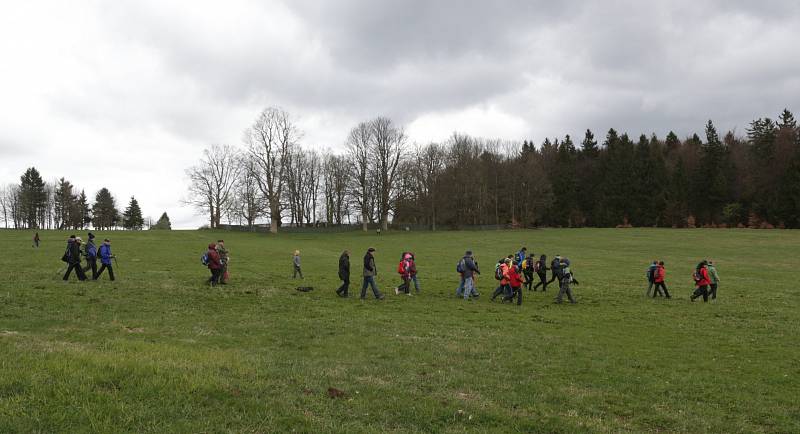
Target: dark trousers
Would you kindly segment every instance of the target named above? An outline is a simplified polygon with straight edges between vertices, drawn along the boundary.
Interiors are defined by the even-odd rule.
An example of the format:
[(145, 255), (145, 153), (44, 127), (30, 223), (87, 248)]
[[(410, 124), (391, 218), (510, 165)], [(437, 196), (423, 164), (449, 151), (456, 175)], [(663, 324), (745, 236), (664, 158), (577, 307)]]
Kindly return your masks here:
[(549, 284), (550, 284), (558, 279), (558, 270), (554, 269), (551, 269), (552, 275), (551, 279), (546, 283)]
[(337, 294), (341, 296), (347, 297), (348, 296), (349, 286), (350, 282), (348, 277), (347, 279), (343, 279), (343, 283), (336, 291)]
[(75, 270), (76, 277), (81, 281), (86, 280), (86, 276), (79, 262), (75, 263), (70, 263), (63, 278), (63, 280), (67, 281), (72, 270)]
[(493, 300), (502, 293), (504, 296), (504, 298), (510, 298), (512, 291), (510, 285), (506, 284), (502, 284), (496, 288), (491, 298)]
[(404, 292), (402, 293), (409, 294), (410, 292), (410, 279), (404, 277), (402, 282), (400, 286), (398, 286), (399, 293), (400, 292)]
[[(650, 296), (651, 291), (653, 290), (653, 285), (654, 287), (655, 283), (653, 280), (648, 279), (648, 290), (647, 288), (646, 296)], [(655, 292), (654, 295), (652, 296), (655, 296)]]
[(666, 286), (664, 282), (658, 282), (653, 284), (655, 285), (655, 286), (653, 290), (653, 294), (652, 297), (655, 298), (657, 294), (662, 294), (662, 290), (663, 290), (663, 294), (666, 298), (670, 298), (670, 295)]
[(112, 264), (101, 264), (101, 265), (100, 269), (96, 272), (93, 278), (95, 280), (97, 280), (103, 272), (107, 269), (111, 281), (115, 280)]
[(221, 272), (221, 269), (210, 269), (211, 273), (211, 276), (208, 281), (210, 282), (212, 286), (215, 286), (219, 281), (220, 276)]
[(711, 284), (709, 294), (711, 299), (714, 300), (716, 299), (717, 291), (718, 284)]
[(526, 280), (525, 285), (529, 291), (532, 289), (533, 281), (534, 280), (533, 273), (532, 271), (526, 271), (528, 272), (524, 272), (524, 273)]
[(704, 286), (699, 286), (694, 292), (691, 297), (692, 301), (697, 298), (701, 296), (703, 297), (704, 302), (708, 302), (708, 286), (706, 285), (702, 285)]
[(84, 273), (91, 269), (92, 271), (92, 278), (94, 278), (97, 274), (97, 258), (95, 257), (87, 257), (87, 266), (82, 269)]
[(296, 278), (298, 275), (299, 273), (300, 278), (303, 279), (303, 275), (300, 267), (295, 265), (294, 268), (293, 278)]
[(540, 280), (540, 282), (535, 285), (533, 289), (535, 291), (540, 285), (543, 287), (543, 291), (546, 291), (546, 288), (548, 284), (546, 276), (546, 270), (545, 272), (541, 272), (537, 273)]
[(522, 287), (516, 287), (518, 288), (511, 287), (511, 294), (506, 296), (503, 301), (513, 301), (516, 296), (517, 300), (517, 304), (520, 305), (522, 304), (522, 300), (523, 294)]

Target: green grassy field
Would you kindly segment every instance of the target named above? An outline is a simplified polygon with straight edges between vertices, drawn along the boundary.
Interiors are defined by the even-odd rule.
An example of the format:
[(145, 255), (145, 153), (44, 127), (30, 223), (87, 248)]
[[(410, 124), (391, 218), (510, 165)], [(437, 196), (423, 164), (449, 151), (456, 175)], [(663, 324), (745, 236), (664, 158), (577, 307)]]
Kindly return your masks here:
[[(67, 233), (42, 232), (43, 247), (31, 249), (29, 232), (0, 231), (4, 252), (0, 290), (0, 432), (669, 432), (800, 432), (800, 317), (796, 283), (800, 266), (800, 231), (586, 229), (533, 231), (283, 235), (199, 232), (98, 233), (99, 238), (110, 237), (119, 262), (117, 282), (63, 282), (57, 273)], [(526, 291), (523, 306), (489, 302), (488, 295), (496, 284), (489, 272), (492, 262), (524, 245), (535, 253), (568, 255), (578, 280), (577, 305), (554, 305), (555, 286), (546, 293)], [(336, 298), (338, 254), (346, 247), (352, 251), (353, 275), (360, 276), (360, 259), (368, 246), (376, 247), (380, 286), (386, 301)], [(198, 262), (206, 244), (224, 236), (231, 255), (232, 284), (212, 289), (203, 283), (209, 272)], [(688, 302), (693, 266), (704, 257), (715, 259), (722, 280), (717, 303)], [(466, 248), (472, 249), (486, 272), (477, 285), (483, 296), (472, 303), (455, 298), (455, 265)], [(396, 261), (405, 248), (416, 252), (423, 293), (411, 297), (394, 295)], [(673, 300), (645, 298), (644, 268), (656, 257), (664, 259)], [(301, 249), (309, 294), (293, 290), (299, 283), (291, 280), (291, 250)], [(343, 397), (328, 397), (330, 386), (345, 392)], [(350, 291), (361, 290), (357, 276)]]

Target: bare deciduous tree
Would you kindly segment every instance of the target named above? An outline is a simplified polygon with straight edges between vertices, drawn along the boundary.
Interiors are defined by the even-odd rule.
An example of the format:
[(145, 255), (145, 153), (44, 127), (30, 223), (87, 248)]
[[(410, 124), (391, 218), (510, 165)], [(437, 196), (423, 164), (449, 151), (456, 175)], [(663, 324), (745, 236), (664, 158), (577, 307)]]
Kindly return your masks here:
[(204, 155), (199, 164), (190, 168), (186, 172), (190, 180), (189, 195), (187, 202), (202, 212), (208, 212), (211, 228), (219, 227), (224, 210), (229, 209), (235, 179), (239, 176), (240, 167), (238, 163), (235, 149), (228, 145), (214, 145), (204, 151)]
[(371, 146), (371, 129), (369, 123), (363, 122), (352, 129), (349, 134), (346, 145), (351, 181), (350, 195), (361, 212), (362, 229), (366, 232), (371, 210), (369, 205), (374, 194), (370, 188)]
[(252, 231), (257, 219), (265, 215), (267, 208), (264, 200), (259, 188), (257, 179), (258, 175), (258, 169), (253, 159), (247, 154), (239, 154), (238, 159), (240, 167), (239, 176), (235, 183), (233, 197), (229, 211), (229, 218), (235, 220), (246, 223), (249, 229)]
[(398, 167), (406, 152), (406, 136), (402, 129), (394, 125), (391, 119), (383, 117), (379, 117), (369, 122), (370, 142), (374, 157), (374, 172), (378, 194), (381, 225), (383, 230), (388, 230), (388, 219), (397, 191), (395, 183), (398, 172)]
[(346, 210), (346, 200), (348, 180), (348, 169), (345, 157), (330, 154), (326, 154), (323, 159), (322, 171), (323, 185), (323, 195), (325, 199), (325, 203), (326, 221), (331, 224), (341, 225), (343, 222), (343, 217)]
[(271, 233), (277, 233), (281, 220), (283, 205), (281, 201), (286, 179), (287, 160), (292, 149), (296, 144), (301, 134), (290, 118), (289, 114), (280, 108), (270, 107), (261, 112), (252, 126), (245, 133), (245, 141), (258, 169), (257, 181), (260, 189), (266, 198), (270, 212), (270, 229)]

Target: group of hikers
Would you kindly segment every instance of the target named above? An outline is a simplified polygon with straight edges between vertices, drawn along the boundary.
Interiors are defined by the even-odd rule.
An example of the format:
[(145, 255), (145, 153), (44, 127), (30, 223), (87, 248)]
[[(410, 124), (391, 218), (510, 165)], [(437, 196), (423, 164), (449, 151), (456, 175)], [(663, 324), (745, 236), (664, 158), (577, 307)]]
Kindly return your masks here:
[[(689, 300), (693, 301), (702, 296), (705, 303), (710, 297), (712, 302), (716, 300), (717, 290), (720, 281), (718, 273), (712, 261), (708, 260), (702, 260), (697, 266), (692, 276), (695, 284), (695, 289)], [(645, 295), (655, 297), (664, 295), (667, 299), (671, 298), (665, 283), (666, 273), (664, 261), (658, 260), (654, 260), (647, 270), (648, 288)]]
[[(108, 274), (111, 281), (115, 280), (114, 272), (112, 262), (115, 257), (111, 251), (111, 241), (106, 238), (98, 249), (94, 241), (95, 237), (93, 233), (89, 232), (87, 236), (88, 240), (85, 246), (82, 247), (83, 242), (82, 238), (72, 235), (68, 238), (65, 252), (61, 259), (68, 265), (62, 280), (68, 281), (70, 276), (74, 269), (77, 278), (81, 281), (87, 280), (86, 272), (91, 271), (91, 276), (92, 280), (97, 280), (105, 270), (108, 270)], [(86, 266), (81, 266), (81, 257), (85, 257), (86, 261)], [(98, 271), (97, 264), (98, 257), (100, 259), (101, 265)], [(34, 239), (38, 244), (38, 232)]]
[[(548, 285), (557, 280), (559, 285), (559, 291), (555, 299), (555, 303), (562, 303), (565, 295), (571, 303), (577, 303), (572, 293), (572, 284), (579, 284), (574, 275), (568, 258), (556, 255), (548, 267), (546, 255), (542, 255), (536, 260), (534, 253), (528, 253), (527, 248), (523, 246), (516, 254), (512, 254), (499, 260), (495, 265), (494, 276), (499, 282), (491, 297), (492, 301), (502, 295), (501, 302), (512, 302), (516, 299), (518, 305), (522, 304), (524, 286), (530, 291), (535, 291), (541, 286), (544, 293)], [(472, 252), (468, 250), (457, 264), (456, 269), (460, 276), (460, 282), (456, 290), (456, 296), (469, 300), (479, 297), (474, 277), (481, 272)], [(547, 270), (552, 272), (551, 280), (547, 279)], [(534, 285), (535, 279), (534, 274), (540, 281)]]
[(212, 286), (219, 284), (226, 285), (229, 279), (228, 268), (228, 263), (230, 259), (229, 253), (224, 244), (224, 240), (220, 239), (215, 243), (209, 243), (207, 252), (201, 256), (201, 260), (202, 264), (206, 265), (212, 274), (207, 281)]

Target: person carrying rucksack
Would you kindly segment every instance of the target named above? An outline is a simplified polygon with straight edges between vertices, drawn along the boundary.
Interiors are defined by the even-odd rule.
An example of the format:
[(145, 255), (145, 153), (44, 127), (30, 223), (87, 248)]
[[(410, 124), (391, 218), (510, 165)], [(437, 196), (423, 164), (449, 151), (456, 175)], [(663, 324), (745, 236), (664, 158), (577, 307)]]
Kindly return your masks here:
[(522, 262), (522, 267), (523, 275), (525, 279), (524, 285), (527, 287), (528, 291), (531, 291), (534, 280), (534, 270), (536, 261), (532, 253)]
[(534, 265), (534, 272), (538, 275), (540, 282), (535, 285), (533, 289), (535, 291), (541, 285), (543, 289), (543, 292), (546, 291), (547, 284), (547, 278), (546, 276), (548, 268), (547, 265), (547, 259), (546, 255), (541, 255), (539, 260)]
[[(646, 292), (646, 296), (650, 296), (651, 291), (652, 291), (655, 284), (655, 273), (658, 267), (658, 261), (654, 260), (647, 270), (646, 275), (648, 283), (648, 288)], [(655, 298), (655, 291), (653, 295)]]
[(527, 249), (526, 247), (522, 247), (515, 255), (512, 259), (514, 262), (515, 260), (519, 267), (522, 267), (523, 262), (524, 262), (527, 257)]
[(64, 282), (68, 280), (70, 273), (74, 270), (77, 277), (81, 282), (87, 279), (80, 264), (81, 258), (80, 246), (82, 241), (80, 237), (76, 237), (73, 235), (67, 240), (67, 247), (62, 260), (68, 263), (68, 267), (63, 277)]
[(402, 281), (401, 285), (395, 288), (395, 294), (397, 295), (401, 292), (405, 293), (406, 295), (411, 296), (410, 289), (410, 267), (411, 269), (410, 253), (404, 252), (398, 265), (397, 271), (400, 276)]
[(560, 273), (561, 259), (560, 255), (556, 255), (551, 262), (551, 266), (552, 278), (546, 283), (548, 284), (552, 283), (560, 278)]
[(696, 298), (702, 296), (704, 302), (708, 302), (708, 287), (710, 284), (710, 278), (706, 267), (708, 262), (704, 260), (698, 264), (694, 273), (693, 274), (693, 279), (697, 288), (690, 297), (690, 301), (694, 302)]
[(574, 298), (571, 289), (571, 284), (579, 284), (577, 280), (574, 278), (574, 274), (570, 267), (570, 262), (568, 258), (565, 258), (559, 262), (558, 274), (560, 289), (555, 301), (556, 304), (561, 304), (563, 300), (563, 296), (566, 295), (571, 303), (573, 304), (577, 303)]
[(671, 297), (665, 284), (665, 271), (664, 262), (660, 261), (654, 274), (654, 289), (652, 297), (654, 298), (656, 297), (656, 293), (661, 294), (662, 289), (665, 297), (669, 299)]
[(467, 250), (463, 258), (459, 262), (457, 266), (457, 271), (460, 273), (462, 282), (460, 286), (462, 291), (464, 300), (470, 300), (474, 297), (478, 297), (479, 295), (475, 287), (475, 274), (480, 274), (479, 268), (477, 263), (474, 259), (472, 251)]
[(709, 294), (712, 301), (715, 302), (717, 293), (717, 289), (720, 281), (718, 274), (713, 262), (709, 260), (707, 268), (710, 279), (709, 278), (710, 285)]
[(222, 267), (219, 254), (216, 249), (216, 244), (211, 242), (208, 246), (208, 251), (206, 252), (207, 262), (207, 266), (211, 273), (211, 277), (207, 280), (213, 288), (219, 282), (220, 274)]
[(519, 271), (519, 264), (513, 263), (508, 272), (508, 279), (509, 281), (508, 288), (510, 288), (510, 292), (503, 299), (503, 301), (513, 301), (516, 296), (517, 300), (517, 304), (520, 305), (522, 304), (522, 276)]
[(409, 252), (411, 264), (410, 262), (410, 279), (414, 284), (415, 291), (418, 295), (420, 292), (420, 287), (417, 275), (417, 269), (414, 252)]
[(84, 249), (84, 255), (88, 264), (83, 269), (84, 273), (90, 270), (92, 271), (92, 275), (93, 281), (98, 272), (97, 269), (97, 248), (94, 242), (95, 235), (89, 231), (88, 236), (88, 241)]
[(506, 296), (510, 296), (511, 291), (509, 284), (509, 268), (513, 266), (511, 258), (506, 258), (501, 261), (496, 268), (495, 274), (495, 278), (500, 280), (500, 284), (495, 290), (491, 298), (492, 301), (494, 301), (496, 297), (502, 293)]
[(348, 250), (344, 250), (339, 259), (338, 275), (339, 279), (343, 282), (341, 286), (336, 290), (337, 295), (344, 298), (350, 297), (348, 293), (350, 280), (350, 271), (349, 252)]
[(111, 243), (109, 239), (104, 239), (103, 243), (100, 247), (98, 253), (101, 262), (101, 266), (93, 278), (95, 280), (99, 279), (99, 278), (106, 269), (108, 269), (108, 273), (111, 281), (115, 280), (112, 264), (112, 260), (114, 256), (111, 251)]

